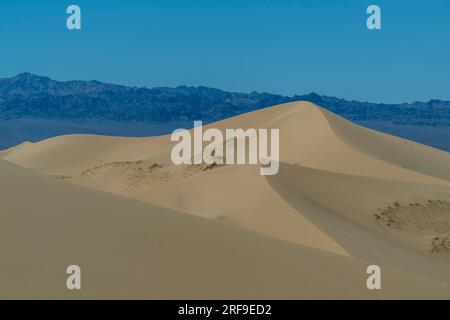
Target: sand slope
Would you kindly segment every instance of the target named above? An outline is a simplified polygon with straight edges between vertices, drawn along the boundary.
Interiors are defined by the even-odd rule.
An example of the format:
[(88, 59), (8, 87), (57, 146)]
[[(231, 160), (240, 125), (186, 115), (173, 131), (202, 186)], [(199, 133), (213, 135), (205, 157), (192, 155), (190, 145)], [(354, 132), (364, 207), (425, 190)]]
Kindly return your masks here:
[(450, 153), (417, 143), (395, 137), (355, 125), (332, 113), (322, 110), (328, 121), (331, 127), (338, 137), (356, 149), (372, 156), (383, 159), (389, 162), (408, 169), (446, 180), (450, 180)]
[[(125, 138), (79, 135), (57, 137), (34, 144), (29, 144), (8, 152), (4, 158), (17, 164), (79, 184), (211, 218), (223, 218), (241, 227), (286, 240), (341, 254), (349, 255), (344, 248), (301, 215), (280, 197), (257, 172), (257, 167), (241, 166), (208, 169), (201, 166), (172, 166), (170, 159), (171, 142), (168, 136), (149, 138)], [(443, 161), (427, 166), (443, 172), (448, 169), (444, 165), (449, 156), (445, 153), (410, 142), (414, 150), (408, 153), (403, 153), (404, 140), (380, 134), (379, 144), (371, 140), (366, 149), (359, 148), (354, 141), (344, 139), (336, 133), (336, 127), (357, 130), (352, 136), (364, 137), (372, 132), (354, 125), (310, 103), (291, 103), (246, 114), (206, 126), (223, 130), (227, 128), (280, 128), (280, 157), (283, 162), (339, 173), (444, 185), (449, 185), (448, 181), (435, 175), (415, 171), (415, 157), (424, 157), (430, 154)], [(386, 158), (386, 154), (393, 154), (395, 150), (384, 151), (378, 156), (373, 155), (372, 146), (384, 145), (387, 138), (391, 145), (398, 146), (400, 151), (397, 155)], [(404, 163), (400, 167), (395, 161), (389, 162), (387, 158), (394, 158)], [(226, 193), (232, 201), (223, 201)], [(392, 202), (397, 200), (392, 196)]]
[[(0, 298), (7, 298), (244, 298), (387, 298), (410, 297), (442, 298), (450, 295), (450, 286), (446, 284), (396, 270), (387, 266), (382, 271), (386, 284), (382, 291), (370, 291), (365, 288), (365, 270), (367, 263), (358, 259), (347, 258), (245, 232), (216, 221), (197, 218), (186, 214), (55, 181), (0, 161), (1, 193), (0, 251), (2, 256)], [(82, 291), (74, 292), (65, 289), (65, 268), (71, 264), (78, 264), (82, 269)]]
[[(362, 258), (369, 261), (374, 261), (392, 264), (404, 270), (422, 274), (432, 278), (450, 282), (450, 273), (448, 269), (450, 260), (448, 255), (435, 255), (430, 253), (433, 238), (438, 235), (433, 225), (433, 216), (421, 214), (430, 200), (440, 199), (443, 203), (450, 204), (450, 192), (449, 188), (423, 184), (347, 175), (334, 173), (287, 164), (282, 164), (279, 174), (266, 178), (272, 188), (291, 205), (338, 243), (352, 256)], [(405, 228), (387, 228), (378, 217), (382, 214), (380, 208), (400, 208), (401, 204), (411, 209), (408, 220), (413, 223), (421, 223), (423, 227), (421, 232), (411, 232)], [(450, 212), (446, 206), (446, 211), (440, 222), (450, 223)]]
[[(431, 297), (449, 298), (447, 287), (450, 282), (450, 229), (450, 154), (441, 151), (357, 126), (310, 103), (298, 102), (273, 107), (227, 119), (207, 126), (217, 128), (280, 128), (280, 172), (274, 176), (260, 176), (258, 166), (218, 166), (196, 165), (174, 166), (170, 159), (170, 136), (147, 138), (125, 138), (83, 135), (62, 136), (13, 148), (1, 153), (0, 157), (30, 170), (9, 166), (3, 161), (0, 168), (11, 175), (10, 184), (25, 179), (30, 186), (26, 199), (39, 188), (39, 206), (31, 200), (32, 207), (55, 213), (49, 219), (65, 231), (47, 230), (49, 221), (35, 217), (34, 225), (42, 223), (41, 231), (53, 240), (63, 237), (85, 261), (114, 261), (125, 269), (136, 268), (136, 274), (146, 274), (139, 282), (116, 270), (128, 289), (139, 297), (232, 297), (318, 298)], [(365, 289), (365, 266), (369, 264), (383, 265), (383, 279), (389, 279), (389, 289), (375, 292)], [(88, 233), (79, 241), (90, 250), (80, 251), (69, 222)], [(157, 260), (155, 270), (178, 282), (163, 283), (145, 269)], [(102, 281), (89, 295), (125, 296), (124, 292), (105, 293)], [(122, 249), (118, 259), (108, 256), (114, 251), (103, 251), (107, 242)], [(22, 228), (32, 234), (19, 220), (13, 221), (4, 231)], [(65, 257), (58, 243), (47, 256)], [(5, 203), (22, 203), (12, 190)], [(175, 252), (183, 257), (182, 262), (167, 254)], [(92, 190), (101, 190), (125, 196), (129, 199)], [(183, 288), (176, 295), (171, 289), (182, 284)], [(40, 241), (51, 243), (50, 238), (35, 236)], [(99, 245), (90, 247), (89, 243), (99, 238)], [(57, 202), (48, 193), (59, 194)], [(154, 289), (149, 289), (150, 279), (155, 282)], [(51, 176), (55, 179), (38, 175), (32, 171)], [(49, 291), (49, 295), (67, 293)], [(10, 219), (20, 219), (13, 214)], [(22, 212), (20, 206), (14, 212)]]
[[(331, 171), (360, 175), (449, 185), (446, 174), (439, 175), (436, 171), (437, 177), (415, 171), (417, 159), (438, 159), (421, 165), (443, 172), (448, 172), (449, 154), (441, 151), (423, 146), (409, 141), (411, 152), (405, 153), (404, 148), (406, 140), (377, 133), (378, 140), (372, 138), (364, 150), (359, 146), (361, 138), (348, 140), (348, 136), (355, 137), (371, 136), (373, 131), (352, 124), (310, 103), (304, 102), (294, 102), (241, 115), (206, 126), (220, 129), (231, 128), (280, 128), (280, 159), (284, 162)], [(116, 162), (147, 160), (164, 165), (171, 165), (170, 152), (172, 144), (169, 136), (146, 138), (128, 138), (87, 135), (69, 135), (51, 138), (34, 144), (28, 144), (6, 153), (3, 158), (14, 163), (49, 174), (62, 175), (72, 175), (99, 165)], [(355, 131), (350, 135), (336, 134), (336, 128), (342, 128)], [(377, 151), (369, 152), (376, 145), (381, 145), (381, 150), (389, 149), (380, 153), (376, 158), (373, 154)]]

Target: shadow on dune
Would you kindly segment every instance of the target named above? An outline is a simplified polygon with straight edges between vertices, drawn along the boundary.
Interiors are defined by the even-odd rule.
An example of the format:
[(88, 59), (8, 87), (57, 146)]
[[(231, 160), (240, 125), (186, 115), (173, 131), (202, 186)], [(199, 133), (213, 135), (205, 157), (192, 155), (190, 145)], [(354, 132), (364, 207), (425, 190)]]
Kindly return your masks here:
[(448, 259), (433, 256), (419, 251), (400, 241), (388, 233), (377, 230), (373, 217), (372, 211), (378, 202), (386, 201), (393, 196), (408, 198), (411, 193), (422, 194), (425, 198), (437, 195), (446, 198), (450, 197), (449, 193), (442, 187), (404, 182), (362, 177), (329, 172), (284, 163), (280, 163), (280, 169), (277, 175), (265, 176), (272, 189), (293, 207), (338, 243), (353, 256), (363, 259), (370, 264), (391, 265), (403, 270), (421, 274), (427, 277), (450, 283), (450, 274), (448, 270)]

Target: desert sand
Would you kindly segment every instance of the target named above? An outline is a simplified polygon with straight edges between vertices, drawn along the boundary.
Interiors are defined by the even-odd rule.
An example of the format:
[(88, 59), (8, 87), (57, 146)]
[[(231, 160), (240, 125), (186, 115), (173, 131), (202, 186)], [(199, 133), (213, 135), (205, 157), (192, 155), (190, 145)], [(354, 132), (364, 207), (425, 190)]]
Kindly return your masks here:
[[(0, 228), (2, 262), (0, 298), (134, 298), (143, 299), (200, 298), (347, 299), (450, 298), (450, 154), (436, 149), (360, 127), (310, 103), (297, 102), (272, 107), (231, 118), (205, 126), (217, 128), (278, 128), (280, 132), (280, 172), (273, 176), (261, 176), (257, 165), (172, 165), (170, 136), (130, 138), (83, 135), (60, 136), (36, 143), (25, 143), (0, 153), (1, 223)], [(78, 263), (85, 273), (83, 290), (75, 292), (65, 289), (65, 266)], [(367, 290), (366, 285), (366, 268), (373, 263), (382, 267), (382, 290)]]

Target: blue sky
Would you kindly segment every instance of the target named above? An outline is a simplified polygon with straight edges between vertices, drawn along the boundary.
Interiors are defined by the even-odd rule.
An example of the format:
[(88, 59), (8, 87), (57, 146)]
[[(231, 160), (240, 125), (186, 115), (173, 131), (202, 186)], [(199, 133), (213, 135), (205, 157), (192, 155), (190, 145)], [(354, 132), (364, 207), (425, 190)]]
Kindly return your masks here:
[[(148, 86), (205, 85), (233, 91), (265, 91), (289, 95), (315, 92), (351, 99), (388, 102), (424, 100), (432, 98), (450, 99), (450, 0), (421, 1), (415, 0), (362, 1), (356, 0), (272, 0), (210, 1), (198, 0), (135, 0), (11, 1), (1, 0), (0, 5), (0, 78), (27, 71), (61, 80), (96, 80), (136, 86)], [(70, 31), (66, 29), (66, 7), (71, 4), (78, 4), (82, 11), (82, 31)], [(382, 10), (382, 31), (369, 31), (366, 27), (366, 8), (371, 4), (378, 4)]]

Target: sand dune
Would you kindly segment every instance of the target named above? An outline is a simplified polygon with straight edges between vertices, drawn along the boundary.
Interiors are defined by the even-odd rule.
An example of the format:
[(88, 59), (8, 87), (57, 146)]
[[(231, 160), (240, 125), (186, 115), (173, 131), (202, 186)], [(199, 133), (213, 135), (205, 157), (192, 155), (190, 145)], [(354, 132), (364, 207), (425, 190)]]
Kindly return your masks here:
[[(413, 213), (407, 218), (413, 223), (417, 223), (418, 214), (430, 200), (442, 199), (443, 203), (450, 202), (450, 190), (445, 187), (399, 181), (363, 177), (340, 174), (286, 164), (282, 164), (279, 174), (268, 178), (271, 187), (293, 207), (316, 225), (320, 226), (323, 231), (343, 247), (351, 256), (360, 258), (370, 261), (389, 263), (405, 270), (448, 282), (450, 281), (450, 274), (447, 269), (450, 262), (449, 256), (439, 256), (431, 254), (432, 238), (440, 234), (431, 228), (423, 233), (411, 232), (405, 228), (392, 229), (385, 227), (377, 217), (382, 213), (384, 208), (392, 207), (409, 206), (415, 204)], [(450, 210), (445, 212), (441, 212), (443, 221), (450, 223)]]
[(363, 128), (347, 121), (340, 117), (332, 113), (322, 110), (328, 121), (331, 127), (338, 137), (356, 149), (374, 157), (380, 158), (389, 162), (408, 169), (446, 180), (450, 180), (450, 154), (444, 151), (420, 144), (409, 141), (405, 139), (401, 139), (369, 129)]
[[(0, 243), (2, 263), (0, 298), (11, 298), (170, 298), (372, 298), (383, 297), (388, 298), (411, 297), (439, 298), (450, 295), (450, 285), (403, 272), (388, 266), (384, 267), (383, 275), (386, 285), (383, 291), (370, 291), (365, 288), (365, 270), (367, 262), (283, 242), (240, 230), (217, 221), (198, 218), (186, 214), (53, 180), (0, 161), (0, 172), (2, 176)], [(65, 290), (65, 268), (72, 263), (82, 267), (82, 290), (76, 292)]]
[[(125, 296), (124, 291), (106, 292), (108, 278), (118, 276), (127, 290), (136, 287), (133, 292), (137, 297), (152, 298), (196, 297), (339, 298), (450, 297), (449, 249), (450, 225), (450, 154), (435, 149), (357, 126), (310, 103), (298, 102), (273, 107), (231, 118), (206, 126), (217, 128), (280, 128), (280, 172), (274, 176), (260, 176), (258, 166), (234, 165), (213, 166), (201, 165), (174, 166), (170, 159), (170, 136), (147, 138), (125, 138), (83, 135), (62, 136), (31, 144), (25, 144), (0, 153), (0, 157), (30, 170), (0, 162), (0, 171), (10, 178), (0, 186), (16, 185), (5, 199), (4, 209), (11, 225), (5, 227), (7, 238), (16, 239), (11, 230), (24, 229), (31, 237), (17, 244), (23, 252), (31, 254), (32, 238), (49, 244), (61, 235), (82, 260), (97, 266), (107, 261), (118, 267), (102, 278), (89, 296)], [(365, 266), (377, 263), (387, 270), (388, 288), (376, 292), (365, 289)], [(62, 243), (52, 245), (47, 257), (70, 257), (63, 253)], [(135, 268), (142, 281), (120, 272), (120, 268)], [(118, 256), (114, 259), (110, 248), (97, 257), (107, 243), (120, 248)], [(71, 297), (62, 289), (52, 288), (45, 295)], [(29, 213), (37, 231), (33, 231), (21, 212)], [(87, 234), (76, 244), (75, 228)], [(21, 180), (28, 188), (20, 194), (18, 184)], [(155, 263), (158, 257), (153, 273), (145, 269)], [(156, 279), (162, 275), (164, 279), (174, 279), (165, 283)], [(99, 244), (92, 247), (87, 243), (99, 240)], [(30, 256), (17, 257), (22, 263)], [(39, 233), (49, 234), (40, 240)], [(176, 255), (184, 257), (182, 265)], [(83, 246), (91, 249), (82, 252)], [(20, 201), (31, 197), (32, 201)]]
[[(231, 128), (280, 128), (280, 157), (281, 161), (324, 170), (359, 175), (449, 185), (448, 181), (444, 176), (433, 177), (407, 168), (414, 168), (417, 157), (425, 157), (429, 154), (436, 158), (441, 159), (438, 165), (440, 171), (448, 170), (445, 165), (450, 159), (450, 154), (430, 148), (424, 147), (411, 141), (414, 151), (405, 154), (401, 148), (396, 154), (395, 148), (386, 159), (381, 158), (386, 155), (382, 151), (377, 158), (365, 151), (358, 150), (354, 141), (345, 140), (332, 129), (338, 125), (331, 125), (336, 118), (342, 123), (338, 126), (354, 126), (351, 123), (335, 116), (330, 122), (330, 113), (310, 103), (304, 102), (296, 102), (264, 109), (228, 119), (206, 126), (220, 129)], [(53, 138), (36, 143), (27, 145), (7, 153), (3, 158), (16, 164), (48, 174), (61, 175), (73, 175), (101, 164), (116, 162), (147, 160), (164, 165), (171, 165), (170, 152), (172, 145), (169, 136), (146, 138), (128, 138), (87, 135), (67, 135)], [(403, 146), (405, 140), (380, 134), (379, 144), (385, 145), (388, 139), (392, 145)], [(353, 133), (353, 136), (367, 136), (373, 132), (370, 130), (357, 126), (358, 131)], [(374, 141), (366, 149), (372, 148), (378, 142)], [(432, 162), (425, 167), (433, 167), (437, 164)], [(397, 161), (390, 162), (388, 158), (395, 158)], [(403, 168), (396, 162), (402, 162)]]
[(12, 150), (6, 150), (3, 158), (7, 160), (25, 167), (33, 169), (47, 174), (66, 175), (76, 174), (102, 164), (114, 162), (136, 161), (145, 159), (148, 160), (152, 159), (156, 162), (169, 161), (170, 141), (169, 137), (143, 138), (131, 138), (111, 137), (91, 135), (68, 135), (51, 138), (37, 143), (31, 143), (19, 148), (12, 148)]

